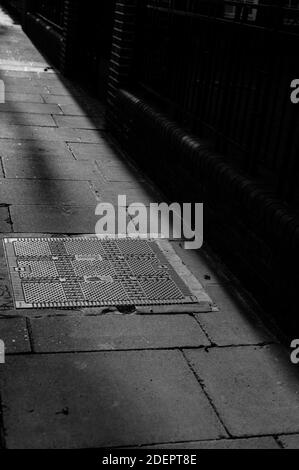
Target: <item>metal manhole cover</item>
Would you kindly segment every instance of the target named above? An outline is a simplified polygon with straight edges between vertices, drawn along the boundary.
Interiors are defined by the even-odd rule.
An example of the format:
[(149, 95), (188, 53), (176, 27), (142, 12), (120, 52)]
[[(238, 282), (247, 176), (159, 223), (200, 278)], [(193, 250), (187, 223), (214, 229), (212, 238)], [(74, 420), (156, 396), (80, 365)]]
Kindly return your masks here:
[(71, 238), (4, 238), (4, 244), (6, 257), (13, 289), (15, 308), (40, 308), (110, 306), (131, 305), (154, 311), (156, 306), (172, 306), (177, 311), (183, 311), (192, 306), (192, 311), (207, 309), (211, 302), (199, 283), (183, 264), (167, 240), (119, 238), (76, 237)]

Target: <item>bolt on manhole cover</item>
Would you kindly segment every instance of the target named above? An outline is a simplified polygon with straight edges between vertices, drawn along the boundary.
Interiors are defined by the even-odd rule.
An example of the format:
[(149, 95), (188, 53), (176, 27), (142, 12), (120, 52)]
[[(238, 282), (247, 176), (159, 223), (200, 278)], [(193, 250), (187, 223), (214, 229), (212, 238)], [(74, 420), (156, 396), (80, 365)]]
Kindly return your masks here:
[(167, 240), (120, 238), (108, 238), (100, 239), (96, 237), (52, 238), (38, 237), (40, 238), (5, 238), (4, 243), (6, 258), (13, 289), (14, 300), (16, 308), (32, 308), (132, 306), (144, 312), (173, 311), (210, 311), (211, 301), (200, 284), (181, 261)]

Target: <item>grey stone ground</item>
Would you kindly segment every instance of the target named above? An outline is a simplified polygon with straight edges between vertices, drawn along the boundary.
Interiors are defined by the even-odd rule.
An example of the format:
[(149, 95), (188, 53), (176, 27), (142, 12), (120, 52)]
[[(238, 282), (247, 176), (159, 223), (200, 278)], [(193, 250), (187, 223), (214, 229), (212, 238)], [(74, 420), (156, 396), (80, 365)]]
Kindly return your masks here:
[[(176, 250), (205, 287), (220, 311), (196, 314), (140, 315), (100, 314), (96, 308), (75, 311), (35, 310), (14, 310), (2, 246), (0, 253), (0, 338), (5, 341), (7, 350), (6, 363), (0, 365), (1, 427), (1, 446), (9, 448), (71, 448), (116, 446), (139, 446), (173, 448), (299, 448), (299, 392), (298, 369), (290, 364), (287, 352), (262, 324), (252, 306), (243, 299), (228, 273), (204, 252), (185, 251), (175, 242)], [(6, 85), (6, 104), (0, 104), (0, 227), (2, 233), (53, 234), (93, 233), (96, 221), (94, 213), (97, 201), (115, 202), (118, 194), (127, 194), (129, 202), (151, 202), (161, 198), (140, 173), (118, 155), (106, 136), (102, 106), (76, 86), (55, 73), (42, 71), (48, 64), (16, 24), (2, 12), (0, 16), (0, 77)]]

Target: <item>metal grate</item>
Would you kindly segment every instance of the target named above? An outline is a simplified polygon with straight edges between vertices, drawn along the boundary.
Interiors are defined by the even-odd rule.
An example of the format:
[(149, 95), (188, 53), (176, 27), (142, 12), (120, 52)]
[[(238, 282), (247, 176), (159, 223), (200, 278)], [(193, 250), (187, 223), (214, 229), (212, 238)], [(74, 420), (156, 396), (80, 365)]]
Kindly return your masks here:
[[(113, 239), (92, 237), (58, 238), (32, 238), (22, 239), (10, 238), (4, 239), (6, 257), (12, 283), (16, 308), (86, 307), (95, 306), (119, 306), (127, 305), (142, 306), (165, 305), (198, 305), (199, 299), (188, 286), (188, 282), (178, 274), (177, 265), (181, 270), (183, 265), (166, 240), (132, 239)], [(202, 288), (198, 282), (198, 292)], [(203, 295), (205, 302), (208, 296)]]

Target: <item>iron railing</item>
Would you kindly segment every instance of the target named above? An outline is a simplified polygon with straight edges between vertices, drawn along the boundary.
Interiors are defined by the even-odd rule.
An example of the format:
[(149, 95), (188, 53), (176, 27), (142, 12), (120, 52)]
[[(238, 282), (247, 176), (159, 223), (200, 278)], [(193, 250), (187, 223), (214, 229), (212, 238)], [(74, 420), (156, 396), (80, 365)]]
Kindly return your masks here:
[(64, 0), (35, 0), (34, 7), (34, 12), (41, 17), (47, 22), (51, 24), (55, 28), (60, 29), (63, 27), (64, 9)]
[(158, 101), (162, 109), (189, 131), (213, 142), (217, 150), (224, 154), (228, 160), (248, 174), (275, 189), (284, 199), (298, 207), (299, 203), (298, 179), (299, 175), (299, 160), (297, 155), (299, 148), (299, 107), (290, 102), (290, 82), (299, 76), (298, 54), (299, 24), (299, 1), (239, 0), (139, 0), (135, 62), (132, 78), (135, 84), (147, 92), (149, 97)]

